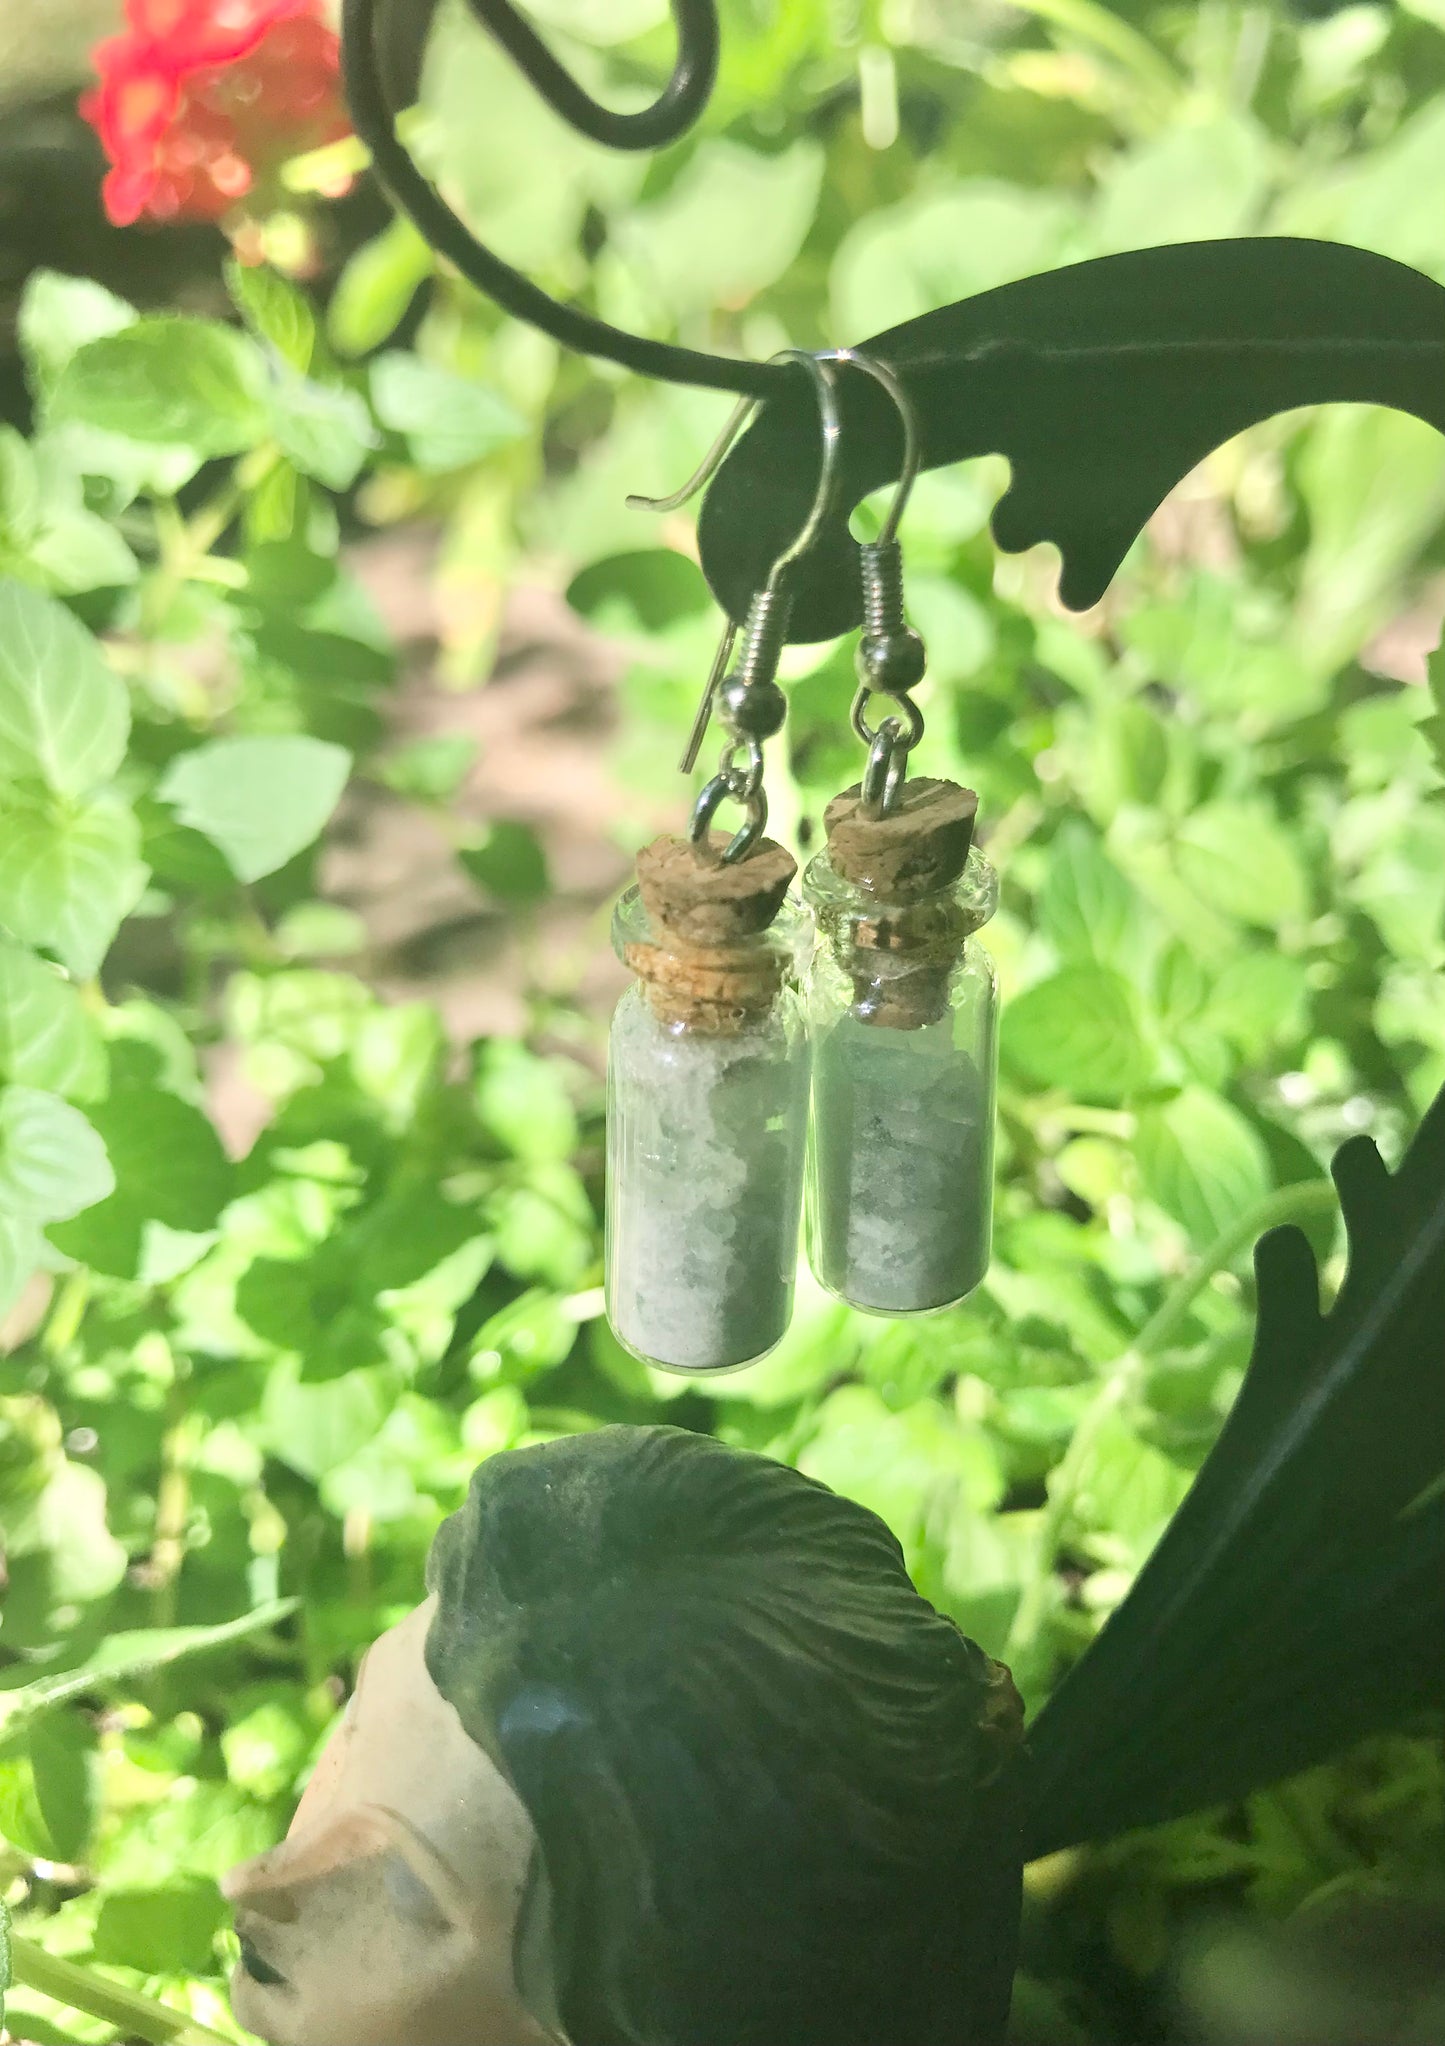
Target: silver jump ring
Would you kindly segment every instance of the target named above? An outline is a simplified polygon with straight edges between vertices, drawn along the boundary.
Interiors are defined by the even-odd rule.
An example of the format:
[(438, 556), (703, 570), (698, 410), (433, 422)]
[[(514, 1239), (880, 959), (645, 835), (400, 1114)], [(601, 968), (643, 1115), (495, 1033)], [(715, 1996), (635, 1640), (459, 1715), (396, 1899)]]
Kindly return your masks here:
[[(740, 800), (746, 799), (758, 790), (762, 785), (765, 764), (762, 743), (755, 737), (750, 736), (732, 740), (723, 750), (720, 761), (720, 772), (728, 778)], [(747, 754), (746, 768), (738, 767), (737, 756), (741, 751)]]
[(903, 742), (904, 728), (899, 718), (889, 717), (882, 721), (871, 744), (861, 786), (861, 807), (864, 815), (871, 819), (886, 818), (894, 813), (903, 783), (909, 746)]
[[(907, 721), (906, 743), (902, 750), (906, 753), (918, 745), (924, 735), (924, 720), (921, 710), (906, 692), (875, 691), (864, 683), (856, 692), (850, 715), (853, 730), (864, 744), (871, 747), (879, 735), (869, 724), (866, 715), (867, 704), (874, 694), (889, 694)], [(885, 719), (884, 724), (895, 721)]]
[(735, 800), (746, 807), (746, 819), (719, 857), (729, 865), (744, 857), (755, 845), (765, 829), (768, 813), (766, 794), (760, 785), (750, 789), (740, 771), (725, 769), (712, 777), (700, 793), (692, 814), (688, 835), (693, 846), (704, 857), (712, 856), (707, 837), (714, 817), (724, 801)]

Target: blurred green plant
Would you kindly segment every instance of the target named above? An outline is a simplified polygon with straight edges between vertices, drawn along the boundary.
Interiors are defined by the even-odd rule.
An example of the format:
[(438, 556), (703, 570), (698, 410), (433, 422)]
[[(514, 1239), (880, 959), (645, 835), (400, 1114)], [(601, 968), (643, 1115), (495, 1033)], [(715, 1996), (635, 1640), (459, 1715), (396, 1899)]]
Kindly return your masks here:
[[(13, 1319), (0, 1371), (0, 1511), (8, 1579), (0, 1638), (0, 1892), (16, 1912), (13, 2021), (35, 2040), (239, 2036), (224, 2003), (220, 1870), (278, 1837), (366, 1644), (418, 1597), (426, 1545), (481, 1456), (578, 1427), (665, 1415), (792, 1460), (884, 1514), (925, 1591), (1042, 1697), (1121, 1595), (1187, 1487), (1237, 1387), (1252, 1320), (1247, 1244), (1285, 1214), (1331, 1250), (1330, 1151), (1362, 1128), (1391, 1156), (1445, 1077), (1442, 667), (1421, 665), (1445, 588), (1445, 453), (1417, 422), (1361, 410), (1279, 422), (1220, 452), (1163, 513), (1095, 614), (1060, 614), (1046, 557), (997, 560), (985, 531), (997, 464), (924, 477), (908, 513), (909, 603), (930, 647), (928, 768), (976, 785), (1005, 896), (994, 928), (1006, 993), (996, 1262), (967, 1307), (922, 1324), (866, 1321), (806, 1286), (784, 1345), (753, 1372), (706, 1387), (649, 1373), (610, 1338), (599, 1297), (600, 1101), (590, 1067), (529, 1038), (450, 1047), (432, 1006), (379, 1000), (317, 875), (318, 847), (350, 777), (372, 779), (443, 817), (470, 758), (452, 742), (387, 745), (395, 655), (348, 567), (342, 525), (437, 521), (451, 682), (486, 673), (507, 585), (525, 561), (564, 577), (576, 612), (627, 649), (616, 775), (636, 795), (676, 794), (672, 766), (716, 629), (685, 521), (619, 509), (691, 469), (722, 403), (597, 371), (499, 318), (395, 225), (355, 256), (324, 309), (266, 270), (234, 270), (235, 324), (140, 314), (87, 280), (37, 275), (20, 312), (37, 430), (0, 433), (0, 1287)], [(417, 120), (418, 144), (500, 251), (624, 325), (751, 353), (836, 342), (1037, 268), (1144, 242), (1264, 230), (1338, 235), (1445, 276), (1435, 193), (1445, 172), (1445, 19), (1425, 7), (1301, 17), (1220, 1), (1195, 11), (1064, 3), (985, 11), (734, 1), (717, 101), (701, 135), (649, 166), (565, 137), (466, 22), (443, 19)], [(1445, 1770), (1429, 1745), (1398, 1740), (1229, 1812), (1034, 1871), (1020, 2024), (1102, 2041), (1156, 2026), (1173, 1930), (1202, 1896), (1280, 1911), (1348, 1881), (1420, 1882), (1445, 1840)], [(776, 812), (801, 841), (860, 764), (847, 728), (848, 648), (789, 652), (790, 728), (771, 766)], [(616, 96), (668, 66), (664, 8), (547, 0), (546, 26), (597, 89)], [(492, 899), (520, 917), (550, 889), (544, 847), (502, 818), (457, 857)], [(245, 1157), (228, 1157), (209, 1116), (206, 1076), (220, 1054), (240, 1061), (271, 1117)]]

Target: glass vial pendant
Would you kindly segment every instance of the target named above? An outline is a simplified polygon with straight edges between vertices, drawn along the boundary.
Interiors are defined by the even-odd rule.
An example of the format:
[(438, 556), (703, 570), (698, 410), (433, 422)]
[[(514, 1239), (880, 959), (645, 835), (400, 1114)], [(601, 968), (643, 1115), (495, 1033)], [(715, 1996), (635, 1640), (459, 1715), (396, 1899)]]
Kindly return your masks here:
[(996, 1079), (996, 978), (992, 961), (974, 936), (997, 906), (997, 875), (971, 844), (977, 796), (953, 783), (922, 779), (906, 784), (892, 815), (866, 817), (857, 788), (836, 798), (827, 811), (828, 848), (805, 869), (804, 894), (816, 917), (819, 935), (805, 990), (814, 1066), (808, 1197), (810, 1262), (822, 1286), (859, 1309), (887, 1315), (928, 1314), (957, 1304), (977, 1286), (987, 1269), (991, 1247), (994, 1110)]
[(609, 1053), (606, 1297), (610, 1326), (627, 1349), (647, 1363), (682, 1372), (721, 1372), (756, 1361), (778, 1343), (791, 1317), (801, 1215), (809, 1088), (809, 1048), (794, 971), (807, 920), (783, 899), (797, 869), (786, 850), (765, 839), (734, 865), (700, 856), (686, 839), (662, 838), (638, 857), (638, 884), (623, 896), (614, 917), (615, 948), (639, 978), (620, 1000), (612, 1024)]

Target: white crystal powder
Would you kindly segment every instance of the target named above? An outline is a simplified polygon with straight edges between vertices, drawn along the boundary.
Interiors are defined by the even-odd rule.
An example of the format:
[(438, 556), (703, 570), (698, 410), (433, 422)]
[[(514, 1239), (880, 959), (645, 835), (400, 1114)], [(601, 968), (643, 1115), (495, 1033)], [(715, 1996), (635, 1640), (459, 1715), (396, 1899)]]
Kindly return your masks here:
[(990, 1101), (976, 1064), (954, 1043), (952, 1018), (911, 1031), (876, 1027), (846, 1015), (828, 1029), (815, 1049), (812, 1253), (816, 1275), (826, 1287), (860, 1307), (892, 1313), (919, 1313), (954, 1303), (978, 1285), (987, 1267), (991, 1235), (992, 1118)]
[(675, 1369), (721, 1370), (758, 1358), (777, 1342), (788, 1326), (796, 1267), (808, 1093), (807, 1046), (786, 994), (764, 1024), (733, 1036), (712, 1036), (659, 1023), (638, 988), (621, 1000), (612, 1025), (609, 1084), (608, 1311), (616, 1335), (635, 1354)]

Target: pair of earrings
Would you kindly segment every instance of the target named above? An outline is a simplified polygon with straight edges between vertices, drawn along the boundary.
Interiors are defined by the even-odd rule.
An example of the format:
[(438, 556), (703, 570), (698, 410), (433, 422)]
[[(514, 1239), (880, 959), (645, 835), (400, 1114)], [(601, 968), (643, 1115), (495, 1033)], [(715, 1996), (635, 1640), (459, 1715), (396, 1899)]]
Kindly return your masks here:
[[(809, 521), (751, 603), (738, 665), (726, 674), (734, 633), (725, 633), (683, 763), (690, 770), (715, 707), (729, 736), (719, 768), (698, 798), (687, 837), (662, 837), (645, 848), (613, 922), (616, 949), (638, 978), (616, 1008), (609, 1048), (606, 1298), (613, 1331), (644, 1362), (683, 1372), (723, 1372), (756, 1361), (778, 1343), (791, 1317), (801, 1220), (806, 1205), (810, 1265), (826, 1290), (866, 1311), (897, 1316), (935, 1312), (962, 1300), (985, 1275), (991, 1236), (996, 1000), (993, 965), (974, 937), (997, 903), (997, 880), (972, 843), (977, 797), (954, 783), (906, 777), (908, 757), (924, 734), (913, 692), (925, 669), (923, 641), (905, 622), (898, 526), (918, 462), (913, 416), (892, 372), (854, 350), (823, 357), (787, 350), (813, 374), (824, 432), (824, 467)], [(790, 893), (798, 869), (789, 852), (764, 836), (763, 743), (783, 727), (786, 705), (775, 675), (788, 627), (788, 570), (814, 539), (834, 490), (839, 421), (831, 362), (848, 361), (883, 384), (904, 418), (904, 474), (881, 538), (860, 548), (865, 613), (852, 725), (869, 752), (861, 781), (828, 804), (825, 848), (806, 867), (800, 904)], [(680, 503), (716, 466), (748, 408), (744, 403), (693, 483), (666, 504)], [(744, 821), (729, 840), (711, 828), (726, 801), (741, 805)], [(874, 726), (868, 708), (880, 694), (895, 707)]]

